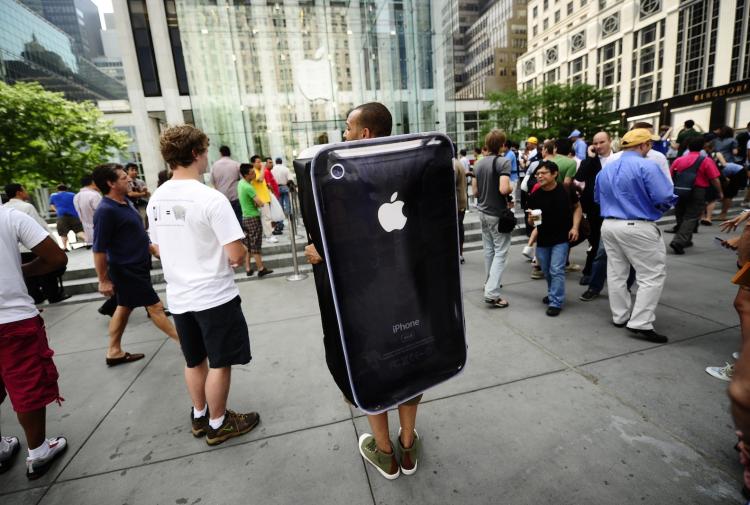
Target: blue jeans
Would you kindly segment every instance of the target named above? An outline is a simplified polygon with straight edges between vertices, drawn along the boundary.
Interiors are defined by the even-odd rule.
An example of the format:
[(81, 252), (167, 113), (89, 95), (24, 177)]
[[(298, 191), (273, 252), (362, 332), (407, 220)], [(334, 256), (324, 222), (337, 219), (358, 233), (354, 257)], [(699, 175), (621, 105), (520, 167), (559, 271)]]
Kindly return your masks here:
[(282, 207), (285, 215), (289, 216), (291, 212), (290, 199), (289, 188), (285, 185), (280, 185), (279, 187), (280, 195), (279, 200)]
[[(596, 293), (600, 293), (603, 289), (604, 283), (607, 277), (607, 257), (603, 241), (600, 241), (598, 250), (592, 265), (590, 280), (588, 287), (588, 289)], [(627, 283), (627, 287), (629, 290), (635, 281), (635, 270), (631, 265)]]
[(511, 242), (511, 233), (499, 233), (498, 228), (499, 218), (480, 212), (480, 219), (485, 261), (485, 271), (487, 277), (484, 290), (484, 298), (488, 300), (496, 300), (500, 298), (500, 287), (502, 275), (508, 260), (508, 254)]
[(548, 287), (549, 306), (552, 307), (562, 308), (565, 298), (565, 265), (567, 260), (569, 248), (569, 244), (566, 242), (547, 247), (536, 246), (536, 255), (539, 265), (545, 276)]

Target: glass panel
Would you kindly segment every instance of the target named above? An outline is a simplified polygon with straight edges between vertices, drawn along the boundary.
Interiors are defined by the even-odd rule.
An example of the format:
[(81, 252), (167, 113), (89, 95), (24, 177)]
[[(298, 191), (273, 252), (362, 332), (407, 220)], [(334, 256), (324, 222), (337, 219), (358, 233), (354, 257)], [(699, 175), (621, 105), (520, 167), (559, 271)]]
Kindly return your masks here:
[[(469, 86), (468, 72), (453, 72), (463, 62), (488, 63), (484, 57), (480, 62), (464, 48), (444, 50), (439, 64), (447, 66), (440, 88), (446, 94), (436, 101), (432, 15), (429, 0), (300, 0), (294, 3), (277, 1), (260, 2), (240, 0), (174, 0), (181, 37), (195, 122), (212, 139), (210, 157), (215, 157), (218, 146), (226, 143), (243, 161), (254, 153), (291, 159), (303, 149), (316, 143), (341, 140), (347, 114), (353, 106), (370, 101), (382, 101), (393, 114), (393, 133), (442, 130), (450, 126), (436, 123), (439, 115), (455, 107), (452, 94)], [(453, 45), (450, 29), (464, 26), (457, 12), (445, 11), (443, 25), (448, 36), (434, 43)], [(480, 14), (461, 11), (461, 18), (475, 19)], [(451, 124), (462, 125), (462, 113), (452, 119)]]

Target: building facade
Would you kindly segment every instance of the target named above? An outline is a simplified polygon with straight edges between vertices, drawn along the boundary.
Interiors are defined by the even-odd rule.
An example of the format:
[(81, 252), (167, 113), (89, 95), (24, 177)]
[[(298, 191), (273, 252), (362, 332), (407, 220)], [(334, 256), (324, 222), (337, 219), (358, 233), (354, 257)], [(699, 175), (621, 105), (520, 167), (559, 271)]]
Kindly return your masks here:
[(103, 55), (102, 43), (99, 34), (100, 23), (98, 7), (90, 0), (21, 0), (25, 5), (68, 34), (72, 39), (76, 52), (90, 60)]
[(78, 50), (74, 41), (69, 35), (29, 8), (15, 0), (0, 0), (0, 8), (4, 14), (0, 18), (0, 79), (9, 83), (20, 81), (35, 81), (41, 83), (48, 90), (62, 92), (69, 100), (116, 100), (125, 98), (125, 87), (102, 72)]
[(441, 130), (442, 101), (436, 99), (431, 2), (427, 0), (363, 0), (359, 2), (336, 0), (283, 0), (262, 2), (241, 2), (233, 0), (115, 0), (113, 4), (128, 91), (128, 110), (109, 111), (116, 124), (131, 124), (138, 139), (139, 155), (147, 180), (155, 181), (156, 173), (164, 167), (158, 152), (158, 132), (168, 124), (191, 122), (205, 131), (211, 140), (210, 159), (217, 159), (219, 145), (229, 145), (237, 159), (246, 161), (255, 153), (290, 160), (309, 145), (340, 140), (348, 111), (354, 106), (369, 101), (382, 101), (394, 116), (394, 133)]
[(523, 89), (551, 83), (587, 83), (612, 91), (612, 109), (620, 111), (623, 128), (634, 121), (646, 120), (679, 128), (686, 119), (693, 119), (704, 131), (726, 124), (735, 128), (744, 128), (750, 119), (750, 0), (530, 0), (528, 6), (528, 51), (518, 62), (519, 87)]

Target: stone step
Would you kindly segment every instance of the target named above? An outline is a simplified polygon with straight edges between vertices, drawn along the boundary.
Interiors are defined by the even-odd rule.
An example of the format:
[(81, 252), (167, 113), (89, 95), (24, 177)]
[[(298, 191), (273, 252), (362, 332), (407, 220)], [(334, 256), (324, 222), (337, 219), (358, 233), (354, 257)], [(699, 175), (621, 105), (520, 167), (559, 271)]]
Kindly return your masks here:
[[(99, 297), (97, 276), (93, 267), (75, 270), (70, 270), (63, 276), (65, 291), (69, 294), (74, 295), (73, 299), (80, 295), (91, 295), (95, 298)], [(282, 275), (288, 275), (292, 270), (292, 262), (291, 245), (287, 238), (286, 243), (263, 245), (263, 261), (266, 266), (274, 271), (273, 276)], [(477, 211), (468, 212), (465, 222), (465, 232), (464, 251), (471, 251), (483, 249), (481, 230)], [(517, 225), (512, 234), (511, 244), (524, 244), (527, 239), (523, 222), (523, 214), (517, 213)], [(301, 271), (309, 271), (310, 267), (307, 263), (303, 253), (306, 240), (300, 237), (296, 244), (298, 262)], [(151, 274), (153, 284), (162, 286), (164, 279), (160, 262), (155, 260)], [(657, 223), (661, 226), (672, 225), (676, 221), (672, 210), (661, 218)], [(236, 269), (236, 280), (241, 281), (247, 280), (243, 267)], [(731, 215), (734, 215), (742, 209), (737, 205), (732, 210)]]

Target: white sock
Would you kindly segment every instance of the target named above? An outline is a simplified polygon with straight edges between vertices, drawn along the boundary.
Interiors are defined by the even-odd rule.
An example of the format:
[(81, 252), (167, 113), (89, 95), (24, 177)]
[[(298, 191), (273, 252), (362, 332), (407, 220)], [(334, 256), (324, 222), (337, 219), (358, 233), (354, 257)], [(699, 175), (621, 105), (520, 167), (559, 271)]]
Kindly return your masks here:
[(193, 408), (193, 415), (194, 419), (197, 419), (205, 416), (208, 408), (206, 404), (202, 410), (197, 410), (195, 406)]
[(209, 420), (209, 424), (212, 429), (217, 429), (223, 424), (225, 417), (223, 414), (220, 418), (212, 419)]
[(47, 457), (50, 451), (49, 442), (45, 439), (43, 443), (38, 447), (34, 449), (28, 449), (29, 459), (36, 459), (43, 458)]

